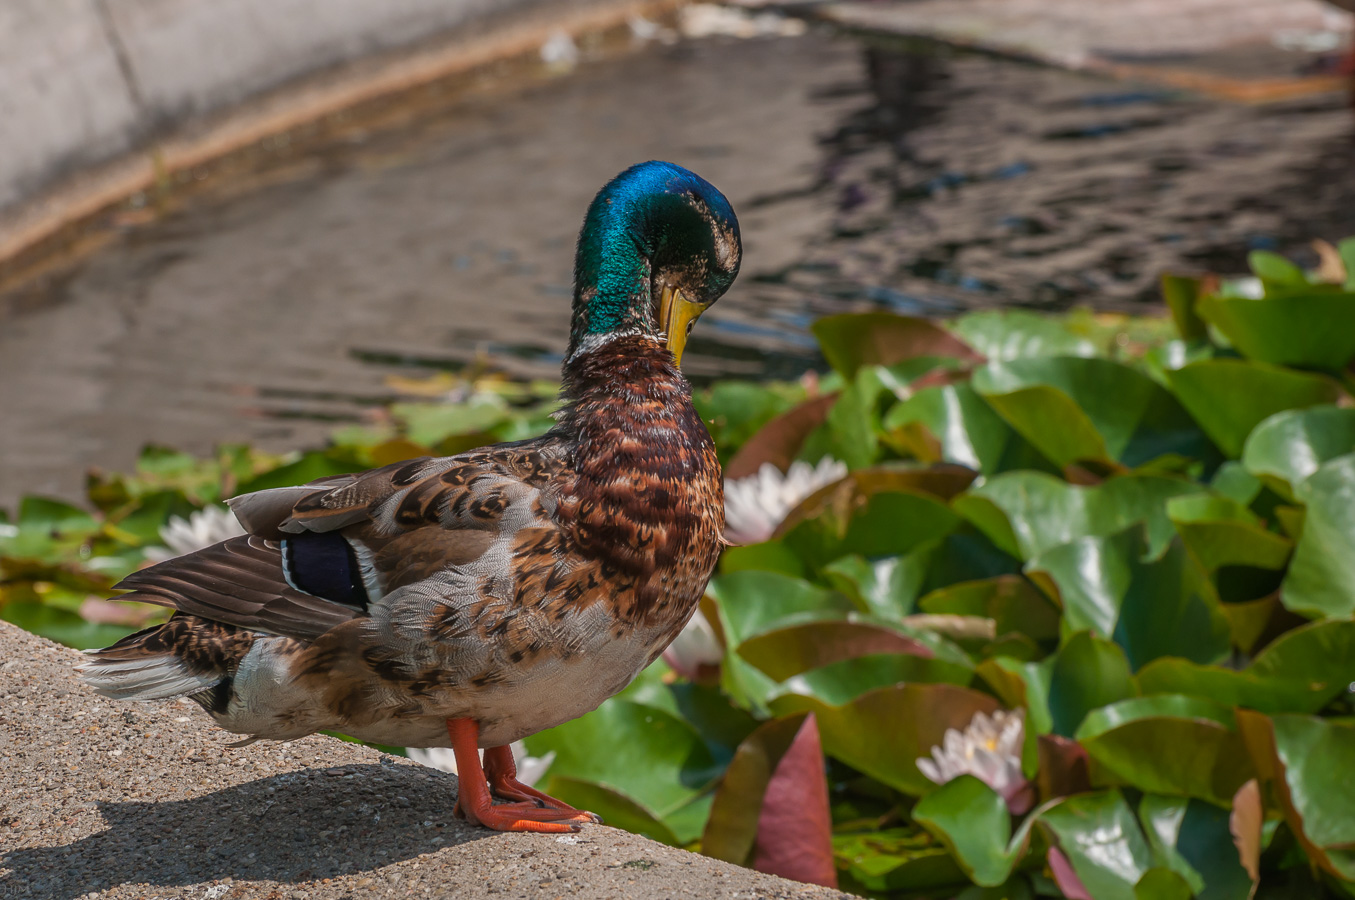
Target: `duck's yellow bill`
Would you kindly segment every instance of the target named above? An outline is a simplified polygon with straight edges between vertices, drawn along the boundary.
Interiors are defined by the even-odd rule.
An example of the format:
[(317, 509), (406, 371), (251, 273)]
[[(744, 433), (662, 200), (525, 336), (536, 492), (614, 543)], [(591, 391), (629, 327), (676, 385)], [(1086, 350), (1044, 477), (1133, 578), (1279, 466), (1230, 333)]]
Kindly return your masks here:
[(687, 300), (678, 289), (665, 287), (662, 292), (659, 307), (659, 328), (666, 336), (666, 343), (679, 365), (691, 325), (704, 311), (706, 306)]

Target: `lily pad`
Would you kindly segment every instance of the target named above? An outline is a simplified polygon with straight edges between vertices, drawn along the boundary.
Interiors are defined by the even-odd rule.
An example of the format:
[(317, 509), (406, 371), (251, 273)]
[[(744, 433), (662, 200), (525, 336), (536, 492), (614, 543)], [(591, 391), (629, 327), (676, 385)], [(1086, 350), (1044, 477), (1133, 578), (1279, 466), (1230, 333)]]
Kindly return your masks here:
[(1228, 456), (1235, 459), (1241, 454), (1246, 438), (1256, 426), (1269, 417), (1285, 410), (1306, 408), (1336, 402), (1343, 392), (1335, 381), (1324, 376), (1298, 372), (1262, 363), (1220, 358), (1196, 362), (1166, 373), (1172, 391), (1209, 437)]
[(806, 710), (816, 712), (825, 753), (882, 782), (914, 796), (932, 792), (937, 786), (917, 769), (915, 759), (928, 755), (933, 747), (941, 744), (948, 729), (964, 730), (977, 712), (993, 713), (998, 703), (982, 693), (947, 684), (906, 684), (877, 689), (839, 706), (831, 706), (814, 697), (784, 695), (772, 701), (771, 707), (778, 716)]
[(1241, 861), (1230, 827), (1230, 818), (1228, 808), (1199, 800), (1148, 794), (1139, 803), (1139, 816), (1158, 866), (1175, 874), (1186, 887), (1187, 895), (1212, 900), (1248, 900), (1253, 890), (1253, 882)]
[(723, 468), (726, 479), (737, 479), (755, 475), (763, 463), (770, 463), (784, 472), (796, 458), (806, 438), (823, 423), (837, 399), (836, 392), (810, 399), (771, 419), (750, 439), (744, 443)]
[(1348, 616), (1355, 613), (1355, 453), (1326, 462), (1296, 490), (1307, 509), (1300, 539), (1281, 589), (1281, 600), (1287, 608), (1307, 617)]
[(1136, 691), (1124, 653), (1118, 646), (1088, 631), (1071, 636), (1054, 660), (1049, 678), (1048, 701), (1052, 732), (1072, 738), (1090, 711), (1135, 696)]
[(892, 435), (892, 442), (923, 461), (943, 461), (965, 466), (985, 474), (992, 474), (1004, 468), (1009, 449), (1016, 443), (1024, 443), (1002, 417), (997, 414), (968, 382), (923, 388), (890, 409), (882, 422), (887, 438)]
[(1090, 629), (1122, 646), (1134, 670), (1161, 656), (1176, 656), (1202, 663), (1214, 663), (1227, 654), (1230, 644), (1229, 624), (1220, 611), (1217, 597), (1203, 569), (1174, 541), (1158, 559), (1145, 559), (1147, 546), (1142, 530), (1137, 527), (1108, 537), (1085, 537), (1054, 548), (1029, 561), (1028, 571), (1044, 573), (1057, 587), (1067, 630)]
[(1203, 297), (1197, 305), (1198, 312), (1224, 335), (1234, 347), (1249, 359), (1272, 364), (1338, 370), (1355, 356), (1355, 294), (1306, 286), (1269, 294), (1264, 299), (1236, 298), (1216, 295)]
[[(533, 736), (526, 743), (533, 755), (555, 754), (544, 789), (552, 792), (556, 778), (595, 785), (621, 795), (657, 819), (664, 821), (683, 844), (698, 837), (703, 820), (693, 823), (675, 816), (709, 790), (722, 771), (700, 736), (686, 721), (653, 707), (614, 698), (587, 715)], [(568, 802), (576, 800), (565, 788), (555, 795)], [(603, 746), (609, 748), (607, 753), (597, 752)]]
[(977, 359), (978, 355), (962, 341), (931, 320), (884, 313), (863, 313), (829, 316), (817, 320), (812, 327), (824, 356), (835, 370), (851, 378), (863, 366), (874, 365), (887, 366), (919, 356), (950, 357), (961, 359)]
[(1268, 418), (1259, 424), (1247, 439), (1240, 460), (1249, 472), (1264, 479), (1266, 483), (1290, 500), (1294, 498), (1294, 489), (1316, 472), (1322, 464), (1355, 451), (1355, 409), (1332, 406), (1318, 406), (1307, 409), (1283, 411)]
[(1126, 465), (1137, 465), (1172, 451), (1202, 458), (1210, 451), (1202, 433), (1169, 392), (1138, 369), (1101, 358), (1047, 357), (990, 363), (974, 373), (973, 386), (1013, 428), (1061, 468), (1081, 460), (1123, 461)]
[(1071, 797), (1042, 812), (1039, 823), (1064, 855), (1089, 896), (1101, 900), (1136, 900), (1135, 887), (1152, 866), (1151, 851), (1131, 809), (1117, 789)]
[(992, 360), (1009, 360), (1033, 357), (1066, 356), (1088, 357), (1098, 354), (1098, 348), (1092, 340), (1073, 331), (1066, 320), (1061, 320), (1023, 310), (987, 310), (963, 315), (949, 324), (949, 330), (980, 354)]
[(1308, 852), (1310, 858), (1328, 872), (1346, 882), (1355, 881), (1355, 817), (1349, 813), (1355, 806), (1355, 781), (1348, 776), (1355, 767), (1355, 724), (1297, 715), (1278, 715), (1271, 718), (1244, 710), (1237, 715), (1249, 750), (1263, 780), (1270, 781), (1285, 813), (1287, 823)]
[[(956, 499), (952, 507), (971, 521), (1005, 551), (1026, 561), (1048, 550), (1082, 537), (1102, 537), (1112, 535), (1142, 521), (1147, 527), (1150, 554), (1159, 554), (1175, 533), (1164, 506), (1171, 497), (1201, 492), (1201, 487), (1186, 480), (1155, 475), (1130, 474), (1114, 477), (1095, 487), (1077, 487), (1052, 476), (1033, 472), (1015, 472), (1000, 474)], [(987, 505), (972, 503), (976, 499), (987, 501)]]
[(1234, 729), (1234, 719), (1228, 708), (1203, 698), (1178, 695), (1159, 695), (1125, 700), (1089, 712), (1075, 735), (1090, 756), (1093, 784), (1100, 786), (1126, 785), (1149, 792), (1200, 798), (1226, 807), (1238, 789), (1255, 774), (1245, 753), (1241, 737)]
[(1346, 618), (1320, 621), (1286, 632), (1266, 647), (1247, 668), (1240, 671), (1219, 666), (1198, 665), (1179, 658), (1164, 658), (1149, 663), (1134, 677), (1139, 689), (1144, 695), (1177, 693), (1208, 697), (1229, 706), (1250, 708), (1268, 713), (1290, 712), (1315, 713), (1346, 691), (1348, 685), (1355, 682), (1355, 620)]
[(1030, 828), (1036, 817), (1032, 815), (1013, 837), (1011, 833), (1011, 817), (1005, 800), (984, 782), (971, 775), (960, 775), (920, 800), (913, 809), (912, 817), (945, 844), (970, 879), (980, 886), (995, 887), (1006, 882), (1016, 864), (1024, 854), (1028, 843)]

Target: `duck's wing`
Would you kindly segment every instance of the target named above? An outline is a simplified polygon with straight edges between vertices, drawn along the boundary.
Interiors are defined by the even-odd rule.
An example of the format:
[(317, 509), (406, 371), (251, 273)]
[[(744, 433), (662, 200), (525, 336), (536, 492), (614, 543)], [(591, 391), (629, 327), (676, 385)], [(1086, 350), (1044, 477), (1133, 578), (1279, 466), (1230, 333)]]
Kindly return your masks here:
[(122, 598), (161, 604), (217, 622), (309, 641), (351, 619), (370, 615), (374, 606), (394, 590), (474, 562), (502, 535), (539, 522), (553, 505), (549, 485), (559, 471), (558, 461), (536, 441), (443, 458), (423, 458), (301, 486), (271, 489), (238, 497), (228, 502), (248, 534), (137, 572), (116, 586), (137, 592)]
[(133, 573), (114, 587), (135, 592), (117, 599), (164, 605), (205, 619), (257, 631), (311, 641), (338, 625), (364, 614), (362, 609), (292, 587), (284, 575), (282, 543), (247, 534)]

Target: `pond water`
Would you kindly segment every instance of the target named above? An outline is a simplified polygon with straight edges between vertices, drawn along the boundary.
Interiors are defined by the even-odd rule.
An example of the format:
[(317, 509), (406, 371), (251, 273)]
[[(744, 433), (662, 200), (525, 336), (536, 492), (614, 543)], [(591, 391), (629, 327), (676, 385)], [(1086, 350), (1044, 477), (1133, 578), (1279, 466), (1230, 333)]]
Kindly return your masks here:
[(425, 92), (287, 146), (275, 141), (239, 167), (207, 177), (184, 202), (119, 210), (93, 250), (0, 297), (0, 506), (27, 492), (77, 498), (86, 467), (128, 468), (145, 442), (205, 453), (217, 442), (252, 441), (275, 451), (317, 444), (335, 424), (356, 421), (392, 395), (387, 379), (482, 363), (524, 376), (554, 376), (566, 338), (572, 241), (591, 194), (614, 173), (638, 160), (663, 157), (693, 168), (725, 191), (739, 213), (746, 241), (743, 275), (692, 337), (687, 362), (697, 382), (723, 376), (792, 377), (818, 363), (806, 330), (817, 315), (871, 306), (930, 316), (991, 305), (1125, 309), (1156, 303), (1155, 277), (1166, 268), (1239, 269), (1251, 247), (1305, 253), (1307, 240), (1355, 234), (1352, 116), (1340, 95), (1252, 108), (987, 58), (813, 31), (795, 38), (719, 39), (605, 48), (568, 73), (528, 71)]

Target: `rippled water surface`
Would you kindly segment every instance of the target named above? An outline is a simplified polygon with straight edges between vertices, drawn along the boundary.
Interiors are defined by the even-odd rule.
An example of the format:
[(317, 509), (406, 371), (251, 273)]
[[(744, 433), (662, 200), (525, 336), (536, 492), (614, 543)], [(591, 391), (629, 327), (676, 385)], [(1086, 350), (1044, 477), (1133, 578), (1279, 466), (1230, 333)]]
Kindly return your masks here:
[(78, 497), (86, 467), (126, 468), (146, 441), (205, 452), (216, 442), (250, 440), (276, 450), (308, 445), (390, 397), (387, 376), (424, 374), (481, 360), (521, 376), (553, 375), (566, 340), (573, 238), (591, 194), (614, 173), (640, 159), (665, 158), (690, 166), (726, 191), (739, 213), (746, 241), (744, 271), (734, 289), (698, 326), (688, 357), (692, 377), (791, 377), (817, 363), (806, 327), (819, 314), (874, 306), (927, 315), (1006, 303), (1052, 309), (1084, 304), (1117, 310), (1155, 302), (1155, 277), (1164, 268), (1238, 269), (1251, 247), (1304, 253), (1307, 239), (1355, 234), (1351, 112), (1340, 95), (1252, 108), (975, 56), (959, 56), (812, 32), (804, 37), (741, 41), (713, 40), (609, 51), (563, 75), (532, 72), (446, 91), (432, 89), (293, 148), (272, 147), (159, 211), (131, 206), (115, 215), (98, 249), (0, 297), (0, 506), (30, 491)]

